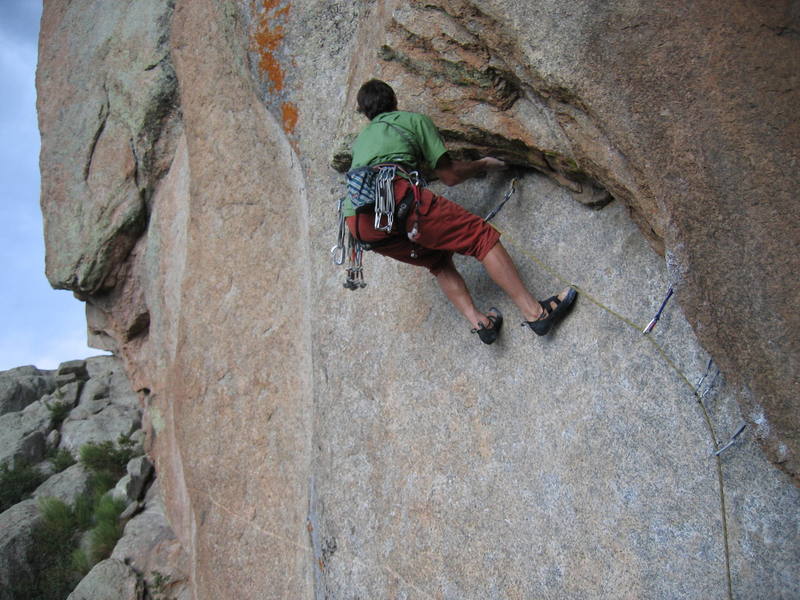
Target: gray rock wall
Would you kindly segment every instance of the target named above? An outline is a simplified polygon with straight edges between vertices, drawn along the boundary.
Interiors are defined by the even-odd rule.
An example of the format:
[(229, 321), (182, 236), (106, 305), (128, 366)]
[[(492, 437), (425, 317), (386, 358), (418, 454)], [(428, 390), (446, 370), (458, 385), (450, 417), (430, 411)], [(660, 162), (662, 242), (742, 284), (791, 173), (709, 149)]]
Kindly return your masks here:
[[(115, 24), (131, 9), (81, 0), (66, 7), (45, 3), (39, 82), (44, 164), (43, 203), (48, 233), (48, 274), (85, 296), (92, 343), (119, 352), (147, 408), (145, 419), (171, 525), (189, 555), (197, 597), (279, 598), (790, 597), (800, 594), (796, 472), (797, 318), (786, 310), (796, 298), (796, 253), (780, 251), (797, 245), (796, 169), (777, 169), (796, 160), (796, 16), (787, 3), (769, 12), (741, 3), (608, 4), (539, 2), (519, 5), (497, 2), (230, 3), (219, 0), (142, 4), (138, 31), (98, 27), (80, 44), (87, 17)], [(368, 254), (367, 288), (353, 295), (341, 287), (343, 274), (330, 266), (336, 200), (350, 137), (364, 124), (353, 110), (357, 86), (372, 75), (385, 78), (398, 89), (401, 108), (429, 112), (456, 153), (492, 153), (528, 170), (496, 224), (530, 288), (541, 298), (572, 282), (583, 291), (572, 317), (547, 340), (514, 326), (515, 311), (474, 261), (457, 262), (481, 306), (500, 306), (509, 326), (494, 347), (481, 346), (425, 273)], [(159, 159), (146, 182), (93, 164), (117, 163), (112, 134), (90, 160), (97, 193), (70, 186), (80, 162), (55, 154), (69, 127), (77, 131), (73, 156), (85, 156), (96, 127), (54, 117), (53, 106), (95, 102), (96, 87), (66, 87), (58, 74), (67, 63), (75, 80), (108, 78), (143, 92), (120, 115), (153, 98), (175, 98), (165, 116), (124, 133)], [(74, 232), (107, 209), (102, 191), (134, 188), (143, 194), (146, 225), (134, 231), (110, 222), (112, 245), (99, 246)], [(507, 189), (508, 177), (497, 175), (446, 192), (477, 213), (486, 214)], [(652, 335), (640, 335), (672, 283), (678, 291)], [(89, 276), (69, 262), (54, 266), (64, 247), (83, 264), (107, 264)], [(136, 84), (149, 55), (158, 55), (161, 76)], [(744, 423), (749, 426), (727, 451), (714, 455)], [(128, 39), (138, 41), (129, 62), (119, 62)], [(743, 302), (757, 317), (742, 325)], [(81, 49), (109, 48), (114, 58)]]
[[(36, 578), (42, 576), (31, 563), (31, 552), (37, 551), (34, 547), (34, 530), (43, 520), (42, 501), (54, 498), (72, 507), (79, 498), (94, 493), (92, 473), (81, 461), (56, 472), (55, 452), (66, 451), (77, 459), (83, 446), (90, 443), (118, 442), (120, 435), (130, 436), (135, 457), (128, 462), (126, 474), (110, 493), (128, 505), (120, 517), (125, 532), (113, 554), (121, 560), (102, 563), (90, 572), (73, 594), (77, 598), (142, 597), (143, 591), (163, 600), (187, 597), (185, 556), (163, 514), (163, 502), (154, 480), (152, 464), (143, 453), (143, 437), (139, 404), (119, 360), (110, 355), (62, 363), (56, 371), (44, 372), (32, 367), (22, 367), (0, 373), (0, 382), (17, 397), (33, 392), (32, 379), (43, 377), (52, 384), (41, 389), (51, 390), (21, 410), (3, 415), (0, 421), (0, 466), (3, 470), (3, 485), (20, 489), (19, 480), (6, 478), (10, 469), (28, 464), (41, 474), (40, 483), (14, 505), (6, 506), (11, 493), (3, 488), (4, 509), (0, 516), (0, 600), (13, 600), (14, 594), (35, 593), (19, 584), (28, 577)], [(63, 422), (54, 418), (48, 406), (65, 403), (71, 408)], [(34, 434), (39, 443), (34, 447), (28, 442)]]
[(0, 372), (0, 415), (12, 412), (20, 411), (46, 394), (52, 392), (55, 388), (55, 380), (53, 372), (40, 370), (33, 366), (24, 366), (6, 371)]

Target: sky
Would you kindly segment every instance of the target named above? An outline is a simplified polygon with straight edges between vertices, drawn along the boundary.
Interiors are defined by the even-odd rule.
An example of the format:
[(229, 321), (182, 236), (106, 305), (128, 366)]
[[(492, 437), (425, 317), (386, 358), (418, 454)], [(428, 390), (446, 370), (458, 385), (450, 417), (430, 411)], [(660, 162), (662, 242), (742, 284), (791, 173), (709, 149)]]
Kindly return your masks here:
[(73, 297), (71, 292), (52, 290), (44, 274), (44, 248), (41, 211), (39, 207), (40, 181), (38, 165), (39, 137), (35, 105), (35, 74), (41, 0), (0, 0), (0, 102), (0, 282), (0, 371), (31, 364), (43, 369), (54, 369), (62, 362), (102, 354), (99, 350), (88, 348), (84, 304)]

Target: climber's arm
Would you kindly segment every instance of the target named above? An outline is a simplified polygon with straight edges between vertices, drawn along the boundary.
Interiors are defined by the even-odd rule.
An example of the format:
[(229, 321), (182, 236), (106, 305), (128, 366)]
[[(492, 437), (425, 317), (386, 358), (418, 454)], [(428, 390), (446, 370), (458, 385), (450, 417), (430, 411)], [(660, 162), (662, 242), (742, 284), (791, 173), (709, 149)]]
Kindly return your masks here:
[(447, 186), (453, 186), (473, 177), (492, 171), (502, 170), (506, 168), (506, 164), (504, 162), (492, 157), (486, 157), (472, 161), (468, 161), (452, 160), (448, 154), (444, 154), (438, 161), (436, 165), (435, 172), (436, 176)]

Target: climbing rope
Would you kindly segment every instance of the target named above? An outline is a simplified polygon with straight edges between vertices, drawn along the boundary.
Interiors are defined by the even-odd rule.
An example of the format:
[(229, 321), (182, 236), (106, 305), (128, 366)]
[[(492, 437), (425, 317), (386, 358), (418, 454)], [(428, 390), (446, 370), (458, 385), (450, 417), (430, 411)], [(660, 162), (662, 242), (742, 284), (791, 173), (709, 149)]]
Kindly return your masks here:
[[(717, 473), (719, 492), (726, 575), (727, 593), (729, 600), (733, 600), (728, 525), (723, 472), (720, 454), (729, 447), (744, 429), (744, 425), (738, 430), (727, 444), (720, 448), (709, 413), (702, 400), (713, 385), (713, 379), (704, 394), (700, 394), (700, 385), (694, 386), (686, 375), (667, 354), (651, 335), (645, 337), (657, 353), (690, 390), (701, 410), (712, 444)], [(584, 289), (574, 284), (548, 265), (510, 235), (495, 225), (492, 225), (510, 244), (554, 278), (576, 289), (583, 297), (641, 334), (648, 334), (658, 321), (673, 291), (671, 286), (654, 319), (647, 326), (643, 328), (602, 302)], [(485, 220), (495, 216), (509, 198), (514, 189), (516, 178), (511, 182), (511, 188), (502, 202)], [(708, 368), (706, 375), (702, 378), (700, 384), (704, 380), (708, 373)]]

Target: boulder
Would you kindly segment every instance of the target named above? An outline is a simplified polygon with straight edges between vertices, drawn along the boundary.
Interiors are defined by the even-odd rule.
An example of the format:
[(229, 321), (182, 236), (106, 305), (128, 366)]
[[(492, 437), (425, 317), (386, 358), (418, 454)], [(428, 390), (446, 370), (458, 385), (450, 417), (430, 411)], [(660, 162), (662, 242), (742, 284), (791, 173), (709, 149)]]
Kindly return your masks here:
[(107, 372), (102, 375), (99, 375), (88, 380), (82, 391), (80, 401), (82, 404), (92, 402), (103, 399), (107, 399), (109, 396), (109, 387), (108, 380), (110, 377), (110, 372)]
[(87, 369), (87, 360), (70, 360), (72, 361), (67, 361), (60, 364), (56, 372), (56, 377), (66, 377), (71, 376), (76, 380), (85, 381), (89, 376)]
[(115, 498), (121, 499), (127, 501), (136, 502), (142, 499), (153, 474), (153, 466), (147, 456), (139, 456), (130, 460), (127, 465), (127, 473), (119, 481), (112, 492)]
[(21, 410), (33, 402), (55, 390), (55, 378), (52, 371), (42, 371), (33, 366), (25, 366), (0, 372), (0, 415)]
[(86, 361), (89, 374), (89, 378), (86, 382), (81, 392), (78, 404), (69, 414), (67, 421), (78, 421), (87, 419), (103, 410), (112, 404), (127, 411), (140, 411), (138, 397), (133, 391), (120, 361), (112, 356), (92, 357)]
[(24, 460), (31, 464), (44, 459), (46, 448), (46, 437), (50, 430), (52, 421), (50, 411), (44, 401), (38, 400), (21, 411), (10, 413), (0, 416), (0, 464), (12, 463), (18, 460)]
[(81, 446), (90, 443), (98, 444), (107, 441), (116, 443), (121, 435), (129, 435), (141, 427), (141, 416), (137, 409), (110, 404), (95, 414), (81, 415), (85, 418), (72, 419), (72, 415), (62, 424), (60, 447), (69, 450), (73, 455), (77, 455)]
[(99, 379), (103, 380), (108, 384), (110, 380), (109, 375), (117, 374), (121, 373), (124, 380), (124, 366), (121, 360), (116, 356), (109, 354), (107, 355), (101, 355), (90, 357), (86, 359), (86, 366), (90, 379)]
[(124, 563), (113, 558), (109, 558), (95, 565), (68, 597), (67, 600), (143, 600), (143, 586), (135, 571)]
[(123, 501), (127, 503), (132, 501), (128, 494), (128, 490), (131, 480), (131, 476), (126, 473), (116, 484), (114, 488), (110, 492), (115, 500)]
[(55, 373), (56, 383), (59, 388), (72, 384), (77, 384), (76, 387), (79, 390), (85, 380), (88, 379), (88, 373), (86, 369), (86, 360), (73, 360), (61, 364)]
[(191, 598), (186, 569), (186, 558), (164, 513), (164, 507), (158, 493), (156, 483), (150, 489), (153, 495), (149, 494), (145, 509), (127, 523), (122, 537), (117, 544), (111, 557), (130, 565), (138, 572), (143, 574), (148, 591), (152, 597), (162, 596), (178, 600)]
[(136, 501), (141, 499), (149, 484), (154, 471), (152, 463), (147, 456), (138, 456), (127, 463), (127, 472), (130, 477), (130, 482), (127, 489), (127, 495), (131, 500)]
[(79, 463), (51, 476), (37, 488), (33, 495), (36, 498), (54, 497), (70, 505), (80, 496), (90, 492), (90, 486), (91, 474)]
[(79, 380), (74, 380), (67, 383), (60, 384), (54, 392), (47, 397), (47, 402), (52, 405), (57, 404), (62, 404), (72, 408), (78, 403), (84, 382)]
[(96, 414), (111, 404), (111, 400), (108, 396), (98, 398), (81, 400), (81, 403), (70, 412), (66, 420), (69, 421), (77, 421), (89, 419), (92, 415)]
[(128, 564), (141, 573), (145, 573), (154, 568), (151, 555), (158, 545), (166, 541), (171, 541), (176, 538), (164, 514), (163, 505), (157, 502), (148, 502), (144, 510), (127, 522), (123, 535), (114, 549), (112, 557)]
[(55, 429), (50, 431), (46, 438), (46, 442), (48, 449), (54, 449), (58, 448), (60, 441), (60, 432)]
[(11, 594), (11, 584), (21, 571), (28, 571), (27, 556), (31, 546), (31, 535), (36, 523), (41, 519), (37, 500), (29, 499), (17, 504), (0, 514), (0, 600), (14, 600)]

